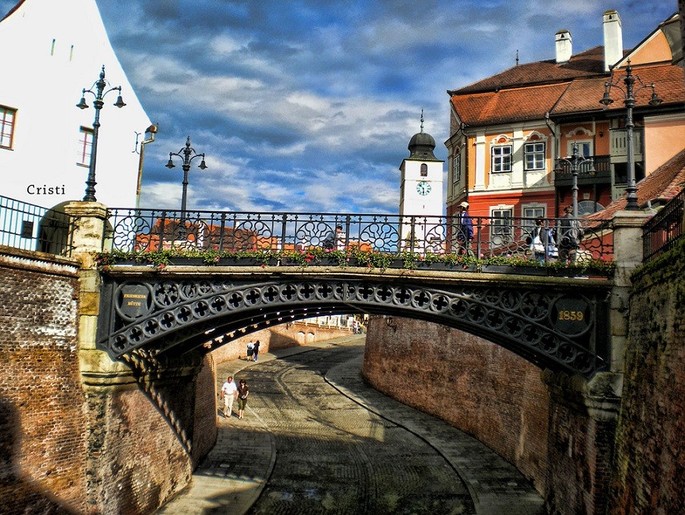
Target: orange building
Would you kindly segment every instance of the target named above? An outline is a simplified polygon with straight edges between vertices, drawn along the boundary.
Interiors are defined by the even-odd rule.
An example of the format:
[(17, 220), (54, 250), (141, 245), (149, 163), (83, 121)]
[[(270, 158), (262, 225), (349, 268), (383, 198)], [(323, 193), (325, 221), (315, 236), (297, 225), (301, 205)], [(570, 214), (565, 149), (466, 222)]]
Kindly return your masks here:
[[(636, 182), (640, 180), (685, 148), (685, 77), (682, 65), (683, 51), (679, 14), (675, 14), (661, 24), (631, 51), (623, 51), (620, 16), (613, 9), (603, 14), (604, 45), (573, 55), (571, 34), (565, 29), (555, 34), (556, 59), (520, 65), (457, 90), (448, 91), (451, 106), (450, 137), (446, 143), (448, 150), (448, 176), (447, 215), (454, 215), (461, 201), (469, 201), (471, 217), (558, 217), (563, 215), (563, 208), (572, 204), (574, 175), (576, 179), (579, 216), (599, 211), (624, 194), (627, 182), (625, 75), (629, 61), (634, 75), (633, 141)], [(608, 84), (613, 84), (607, 93), (613, 101), (606, 107), (601, 102)], [(573, 165), (568, 158), (573, 155), (575, 145), (577, 159)], [(650, 103), (653, 92), (662, 101)]]

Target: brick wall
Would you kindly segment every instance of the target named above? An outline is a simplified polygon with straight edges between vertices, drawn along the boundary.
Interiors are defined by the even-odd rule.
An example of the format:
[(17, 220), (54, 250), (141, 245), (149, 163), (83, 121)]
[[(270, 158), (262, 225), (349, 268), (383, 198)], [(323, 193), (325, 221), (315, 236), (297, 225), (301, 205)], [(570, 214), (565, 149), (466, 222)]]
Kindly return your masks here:
[(49, 513), (60, 508), (80, 513), (86, 512), (85, 419), (83, 410), (84, 396), (81, 387), (76, 344), (76, 324), (78, 285), (77, 268), (73, 262), (45, 255), (0, 248), (0, 367), (0, 496), (3, 513)]
[(349, 330), (332, 327), (319, 326), (302, 322), (295, 322), (287, 324), (283, 324), (249, 334), (235, 339), (217, 348), (212, 354), (216, 363), (242, 358), (246, 357), (246, 350), (248, 342), (260, 341), (260, 352), (267, 352), (271, 349), (285, 348), (319, 341), (323, 341), (342, 336), (347, 336), (352, 334)]
[(196, 467), (201, 459), (206, 456), (216, 443), (218, 431), (216, 424), (216, 401), (217, 397), (216, 386), (216, 368), (212, 353), (204, 357), (203, 362), (196, 379), (195, 406), (193, 438), (192, 457), (193, 461), (192, 466)]
[(133, 385), (129, 387), (107, 388), (89, 392), (87, 398), (89, 417), (91, 421), (88, 428), (88, 490), (91, 513), (134, 514), (152, 512), (188, 484), (191, 477), (191, 462), (177, 430), (183, 426), (177, 422), (183, 414), (168, 406), (166, 400), (176, 395), (179, 403), (184, 402), (191, 411), (194, 405), (187, 388), (180, 387), (154, 388), (155, 395), (161, 400), (154, 402), (140, 389)]
[(420, 321), (390, 317), (374, 317), (370, 320), (363, 369), (364, 376), (374, 387), (407, 404), (439, 417), (470, 434), (474, 435), (520, 469), (524, 475), (533, 481), (540, 492), (544, 491), (547, 463), (547, 443), (549, 398), (547, 386), (542, 382), (540, 370), (509, 351), (475, 336), (439, 325)]
[(550, 384), (551, 394), (548, 446), (547, 488), (545, 494), (545, 501), (549, 514), (606, 514), (609, 504), (609, 494), (616, 423), (616, 416), (593, 416), (588, 409), (588, 403), (584, 392), (569, 385), (569, 378), (560, 375), (555, 377), (548, 372), (547, 377)]
[(616, 475), (613, 496), (613, 513), (682, 513), (685, 503), (685, 368), (685, 240), (659, 261), (647, 267), (634, 278), (634, 287), (630, 302), (629, 341), (626, 351), (626, 363), (622, 410), (617, 430), (615, 467)]

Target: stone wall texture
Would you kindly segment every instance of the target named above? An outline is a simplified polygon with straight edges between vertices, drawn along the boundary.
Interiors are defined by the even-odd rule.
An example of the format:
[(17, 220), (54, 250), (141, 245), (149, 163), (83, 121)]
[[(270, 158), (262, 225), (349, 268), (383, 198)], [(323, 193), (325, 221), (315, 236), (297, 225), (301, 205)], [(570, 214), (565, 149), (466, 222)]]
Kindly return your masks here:
[(539, 369), (506, 349), (468, 333), (423, 321), (381, 316), (370, 319), (363, 369), (366, 380), (376, 388), (409, 405), (436, 416), (476, 437), (519, 468), (536, 486), (539, 491), (544, 491), (547, 466), (547, 441), (550, 398)]
[(216, 422), (217, 410), (216, 401), (217, 397), (216, 384), (216, 366), (212, 355), (208, 354), (204, 358), (196, 379), (194, 424), (192, 449), (193, 469), (197, 466), (202, 458), (207, 455), (216, 443), (218, 432)]
[(260, 344), (260, 352), (284, 348), (327, 340), (338, 337), (351, 335), (350, 331), (344, 328), (321, 326), (315, 324), (302, 322), (294, 322), (276, 326), (235, 338), (227, 343), (216, 342), (217, 348), (212, 353), (214, 359), (217, 364), (226, 361), (245, 358), (247, 353), (247, 344), (259, 340)]
[(77, 352), (76, 325), (78, 289), (77, 267), (75, 263), (45, 255), (17, 251), (5, 252), (0, 249), (0, 359), (0, 508), (3, 513), (50, 513), (62, 510), (80, 513), (86, 512), (86, 470), (84, 456), (87, 451), (84, 430), (86, 423)]
[(617, 430), (613, 513), (683, 513), (685, 502), (685, 283), (685, 240), (680, 245), (656, 262), (647, 266), (634, 277), (634, 286), (630, 302), (629, 343), (626, 352), (626, 365), (622, 407)]

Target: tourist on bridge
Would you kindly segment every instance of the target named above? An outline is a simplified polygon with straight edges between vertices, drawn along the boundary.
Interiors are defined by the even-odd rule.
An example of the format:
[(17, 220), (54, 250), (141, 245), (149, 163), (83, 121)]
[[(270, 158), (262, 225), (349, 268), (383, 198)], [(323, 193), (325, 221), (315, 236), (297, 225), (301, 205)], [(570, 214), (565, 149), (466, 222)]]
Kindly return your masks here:
[(228, 376), (221, 389), (220, 396), (224, 403), (223, 416), (227, 418), (231, 418), (233, 404), (238, 395), (238, 389), (234, 381), (232, 376)]
[(574, 215), (573, 210), (573, 206), (570, 205), (565, 207), (565, 217), (559, 221), (559, 229), (558, 233), (559, 239), (559, 247), (558, 254), (559, 260), (566, 262), (574, 262), (577, 255), (577, 250), (580, 244), (580, 241), (584, 234), (579, 220)]
[(473, 225), (472, 220), (468, 212), (469, 205), (468, 202), (461, 202), (458, 207), (459, 211), (457, 217), (456, 235), (458, 244), (458, 254), (470, 254), (470, 243), (473, 238)]
[(552, 229), (544, 227), (544, 219), (540, 217), (535, 220), (535, 226), (529, 238), (528, 237), (531, 252), (532, 252), (538, 262), (543, 263), (548, 259), (552, 258), (557, 256), (557, 251), (553, 234)]
[(336, 225), (335, 230), (331, 230), (325, 238), (322, 243), (323, 248), (329, 250), (339, 250), (344, 249), (344, 238), (343, 229), (342, 225)]
[(244, 411), (249, 393), (249, 388), (245, 379), (240, 379), (238, 387), (238, 418), (243, 420)]

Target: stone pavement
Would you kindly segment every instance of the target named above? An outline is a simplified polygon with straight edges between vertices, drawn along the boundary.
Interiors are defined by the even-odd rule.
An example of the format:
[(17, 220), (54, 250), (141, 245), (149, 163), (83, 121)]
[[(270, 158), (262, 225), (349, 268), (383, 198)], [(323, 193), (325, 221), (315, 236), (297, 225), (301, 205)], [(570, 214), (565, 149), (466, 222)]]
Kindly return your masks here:
[[(544, 514), (543, 500), (515, 468), (475, 439), (459, 431), (440, 420), (403, 405), (367, 387), (360, 376), (361, 356), (330, 369), (325, 377), (326, 381), (343, 394), (367, 409), (417, 435), (443, 456), (464, 480), (479, 514), (535, 515)], [(275, 440), (263, 422), (248, 404), (244, 419), (218, 417), (218, 440), (214, 448), (194, 473), (191, 486), (159, 512), (164, 514), (217, 513), (245, 514), (260, 495), (272, 471), (276, 457)], [(276, 359), (318, 348), (332, 347), (337, 340), (260, 354), (260, 362)], [(228, 374), (237, 375), (240, 371), (255, 364), (241, 359), (221, 364), (216, 372), (219, 386)]]

